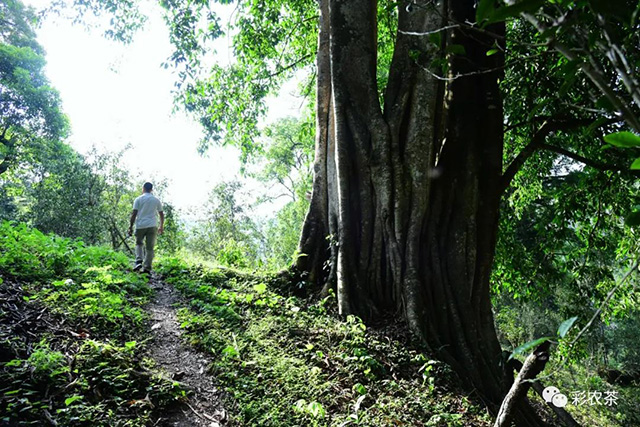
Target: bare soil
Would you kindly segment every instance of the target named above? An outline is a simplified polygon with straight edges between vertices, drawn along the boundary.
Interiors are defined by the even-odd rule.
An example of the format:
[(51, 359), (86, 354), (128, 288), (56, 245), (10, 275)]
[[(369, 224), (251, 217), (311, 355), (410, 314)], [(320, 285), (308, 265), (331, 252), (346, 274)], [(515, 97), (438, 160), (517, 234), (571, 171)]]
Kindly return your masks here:
[(196, 426), (219, 427), (227, 424), (227, 414), (222, 405), (222, 393), (217, 390), (213, 379), (208, 373), (208, 368), (211, 363), (209, 356), (197, 350), (183, 341), (181, 330), (178, 323), (175, 306), (181, 301), (181, 295), (171, 286), (161, 281), (160, 277), (154, 274), (150, 278), (152, 287), (156, 292), (155, 297), (147, 308), (151, 317), (151, 330), (153, 338), (148, 346), (151, 356), (166, 377), (179, 382), (191, 392), (188, 396), (188, 400), (182, 405), (159, 419), (156, 425), (182, 427)]

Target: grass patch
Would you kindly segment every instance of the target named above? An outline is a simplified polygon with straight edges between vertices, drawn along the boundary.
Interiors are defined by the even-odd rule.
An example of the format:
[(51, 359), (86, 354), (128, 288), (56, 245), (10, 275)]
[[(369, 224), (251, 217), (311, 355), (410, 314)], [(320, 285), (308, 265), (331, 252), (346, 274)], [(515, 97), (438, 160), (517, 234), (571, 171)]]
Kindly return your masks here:
[(106, 248), (85, 246), (82, 242), (44, 234), (20, 224), (5, 222), (0, 225), (0, 421), (9, 425), (72, 425), (137, 426), (152, 425), (158, 414), (185, 395), (179, 384), (160, 377), (153, 372), (153, 362), (145, 358), (144, 341), (148, 338), (147, 317), (142, 307), (152, 293), (144, 277), (129, 272), (129, 258)]
[(178, 316), (187, 338), (194, 344), (215, 356), (211, 372), (228, 394), (228, 410), (239, 424), (251, 426), (346, 426), (350, 425), (389, 426), (393, 425), (438, 426), (490, 425), (491, 421), (484, 409), (465, 398), (459, 389), (451, 386), (456, 380), (445, 364), (430, 359), (417, 348), (367, 328), (358, 317), (350, 316), (341, 321), (329, 312), (335, 301), (331, 296), (320, 301), (310, 301), (277, 293), (282, 287), (279, 278), (250, 276), (232, 270), (210, 269), (187, 264), (175, 257), (161, 260), (158, 271), (186, 297), (187, 305), (179, 310)]

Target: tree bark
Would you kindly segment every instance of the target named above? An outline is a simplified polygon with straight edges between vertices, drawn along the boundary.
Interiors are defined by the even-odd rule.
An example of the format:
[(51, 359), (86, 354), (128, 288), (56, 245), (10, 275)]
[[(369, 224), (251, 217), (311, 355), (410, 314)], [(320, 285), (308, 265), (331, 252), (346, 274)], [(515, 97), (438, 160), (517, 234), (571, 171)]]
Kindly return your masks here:
[[(496, 241), (501, 187), (503, 132), (502, 102), (498, 84), (505, 58), (499, 53), (488, 57), (485, 52), (503, 41), (504, 25), (494, 25), (484, 32), (458, 27), (443, 31), (448, 21), (461, 22), (475, 21), (474, 0), (420, 1), (398, 7), (398, 33), (387, 86), (381, 106), (377, 82), (377, 5), (375, 0), (321, 0), (318, 64), (318, 88), (315, 172), (311, 205), (301, 237), (297, 267), (309, 273), (308, 280), (320, 288), (335, 288), (340, 314), (354, 313), (368, 320), (390, 310), (405, 319), (411, 331), (457, 371), (462, 380), (481, 397), (495, 414), (506, 391), (500, 360), (501, 354), (493, 323), (489, 292), (489, 282)], [(444, 46), (452, 46), (447, 79), (440, 78)], [(440, 41), (414, 34), (440, 33)], [(539, 421), (532, 418), (521, 425), (534, 425)], [(331, 269), (321, 270), (328, 260)]]
[(297, 270), (308, 273), (308, 281), (315, 284), (325, 281), (330, 286), (334, 281), (330, 275), (323, 274), (324, 260), (334, 257), (335, 248), (329, 248), (330, 237), (335, 231), (335, 226), (330, 226), (332, 217), (335, 218), (334, 205), (330, 204), (329, 195), (330, 180), (334, 175), (332, 150), (334, 145), (332, 137), (331, 86), (331, 81), (329, 51), (329, 34), (328, 1), (320, 1), (320, 8), (318, 46), (318, 52), (316, 61), (317, 71), (316, 100), (316, 131), (315, 142), (314, 177), (310, 207), (304, 222), (299, 245), (299, 255), (296, 261)]

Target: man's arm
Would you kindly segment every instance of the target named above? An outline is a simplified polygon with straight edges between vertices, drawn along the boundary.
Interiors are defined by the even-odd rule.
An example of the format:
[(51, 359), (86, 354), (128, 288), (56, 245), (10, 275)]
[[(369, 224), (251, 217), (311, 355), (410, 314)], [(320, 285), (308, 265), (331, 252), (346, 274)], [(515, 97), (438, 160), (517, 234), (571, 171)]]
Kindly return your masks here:
[(160, 224), (158, 230), (158, 234), (162, 234), (164, 229), (163, 230), (164, 224), (164, 213), (165, 212), (161, 211), (159, 213), (160, 220)]
[(131, 236), (133, 232), (133, 228), (138, 211), (137, 209), (133, 209), (132, 212), (130, 219), (130, 225), (128, 231), (128, 235)]

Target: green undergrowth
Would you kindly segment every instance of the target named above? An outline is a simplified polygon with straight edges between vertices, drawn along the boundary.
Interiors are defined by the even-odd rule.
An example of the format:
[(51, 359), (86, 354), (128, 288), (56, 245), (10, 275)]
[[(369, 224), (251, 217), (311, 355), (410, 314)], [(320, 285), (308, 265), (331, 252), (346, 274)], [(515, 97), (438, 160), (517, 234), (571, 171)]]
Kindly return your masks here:
[(410, 344), (368, 329), (359, 318), (350, 315), (342, 322), (329, 311), (334, 302), (332, 295), (320, 301), (309, 301), (277, 293), (282, 286), (283, 277), (260, 277), (245, 275), (232, 270), (210, 269), (195, 265), (189, 265), (177, 258), (162, 259), (158, 269), (166, 282), (173, 285), (185, 296), (186, 306), (179, 309), (179, 319), (189, 341), (214, 356), (211, 373), (228, 394), (227, 408), (238, 424), (252, 426), (396, 426), (482, 426), (491, 424), (489, 417), (481, 406), (473, 403), (451, 384), (455, 384), (454, 376), (445, 365), (430, 359)]
[[(603, 355), (589, 351), (589, 345), (585, 339), (569, 346), (578, 332), (578, 327), (569, 332), (568, 337), (551, 347), (549, 363), (538, 377), (543, 385), (555, 387), (568, 398), (566, 409), (576, 420), (581, 425), (608, 427), (613, 426), (640, 426), (640, 385), (637, 374), (628, 379), (627, 383), (605, 378), (603, 374)], [(563, 320), (558, 312), (548, 309), (542, 315), (525, 303), (522, 307), (501, 305), (499, 300), (495, 305), (497, 309), (496, 322), (500, 336), (506, 347), (515, 347), (514, 343), (522, 343), (532, 340), (530, 329), (532, 325), (538, 329), (550, 324), (560, 324)], [(528, 394), (533, 402), (541, 402), (541, 398), (531, 389)], [(634, 344), (629, 339), (630, 347)], [(522, 360), (527, 355), (521, 355)], [(620, 374), (624, 372), (614, 370)]]
[(142, 307), (148, 300), (152, 292), (145, 277), (130, 272), (128, 256), (105, 248), (85, 246), (82, 242), (43, 234), (22, 224), (4, 222), (0, 227), (0, 424), (19, 425), (74, 425), (135, 426), (152, 425), (160, 412), (185, 394), (178, 384), (154, 374), (152, 362), (145, 358), (144, 343), (147, 338), (146, 315)]
[[(598, 375), (588, 360), (581, 363), (563, 363), (556, 351), (545, 370), (540, 376), (543, 384), (556, 386), (559, 391), (567, 396), (568, 402), (566, 409), (576, 420), (581, 425), (605, 427), (616, 426), (626, 427), (631, 426), (640, 426), (640, 387), (632, 385), (624, 386), (610, 383)], [(530, 395), (535, 395), (531, 390)]]

